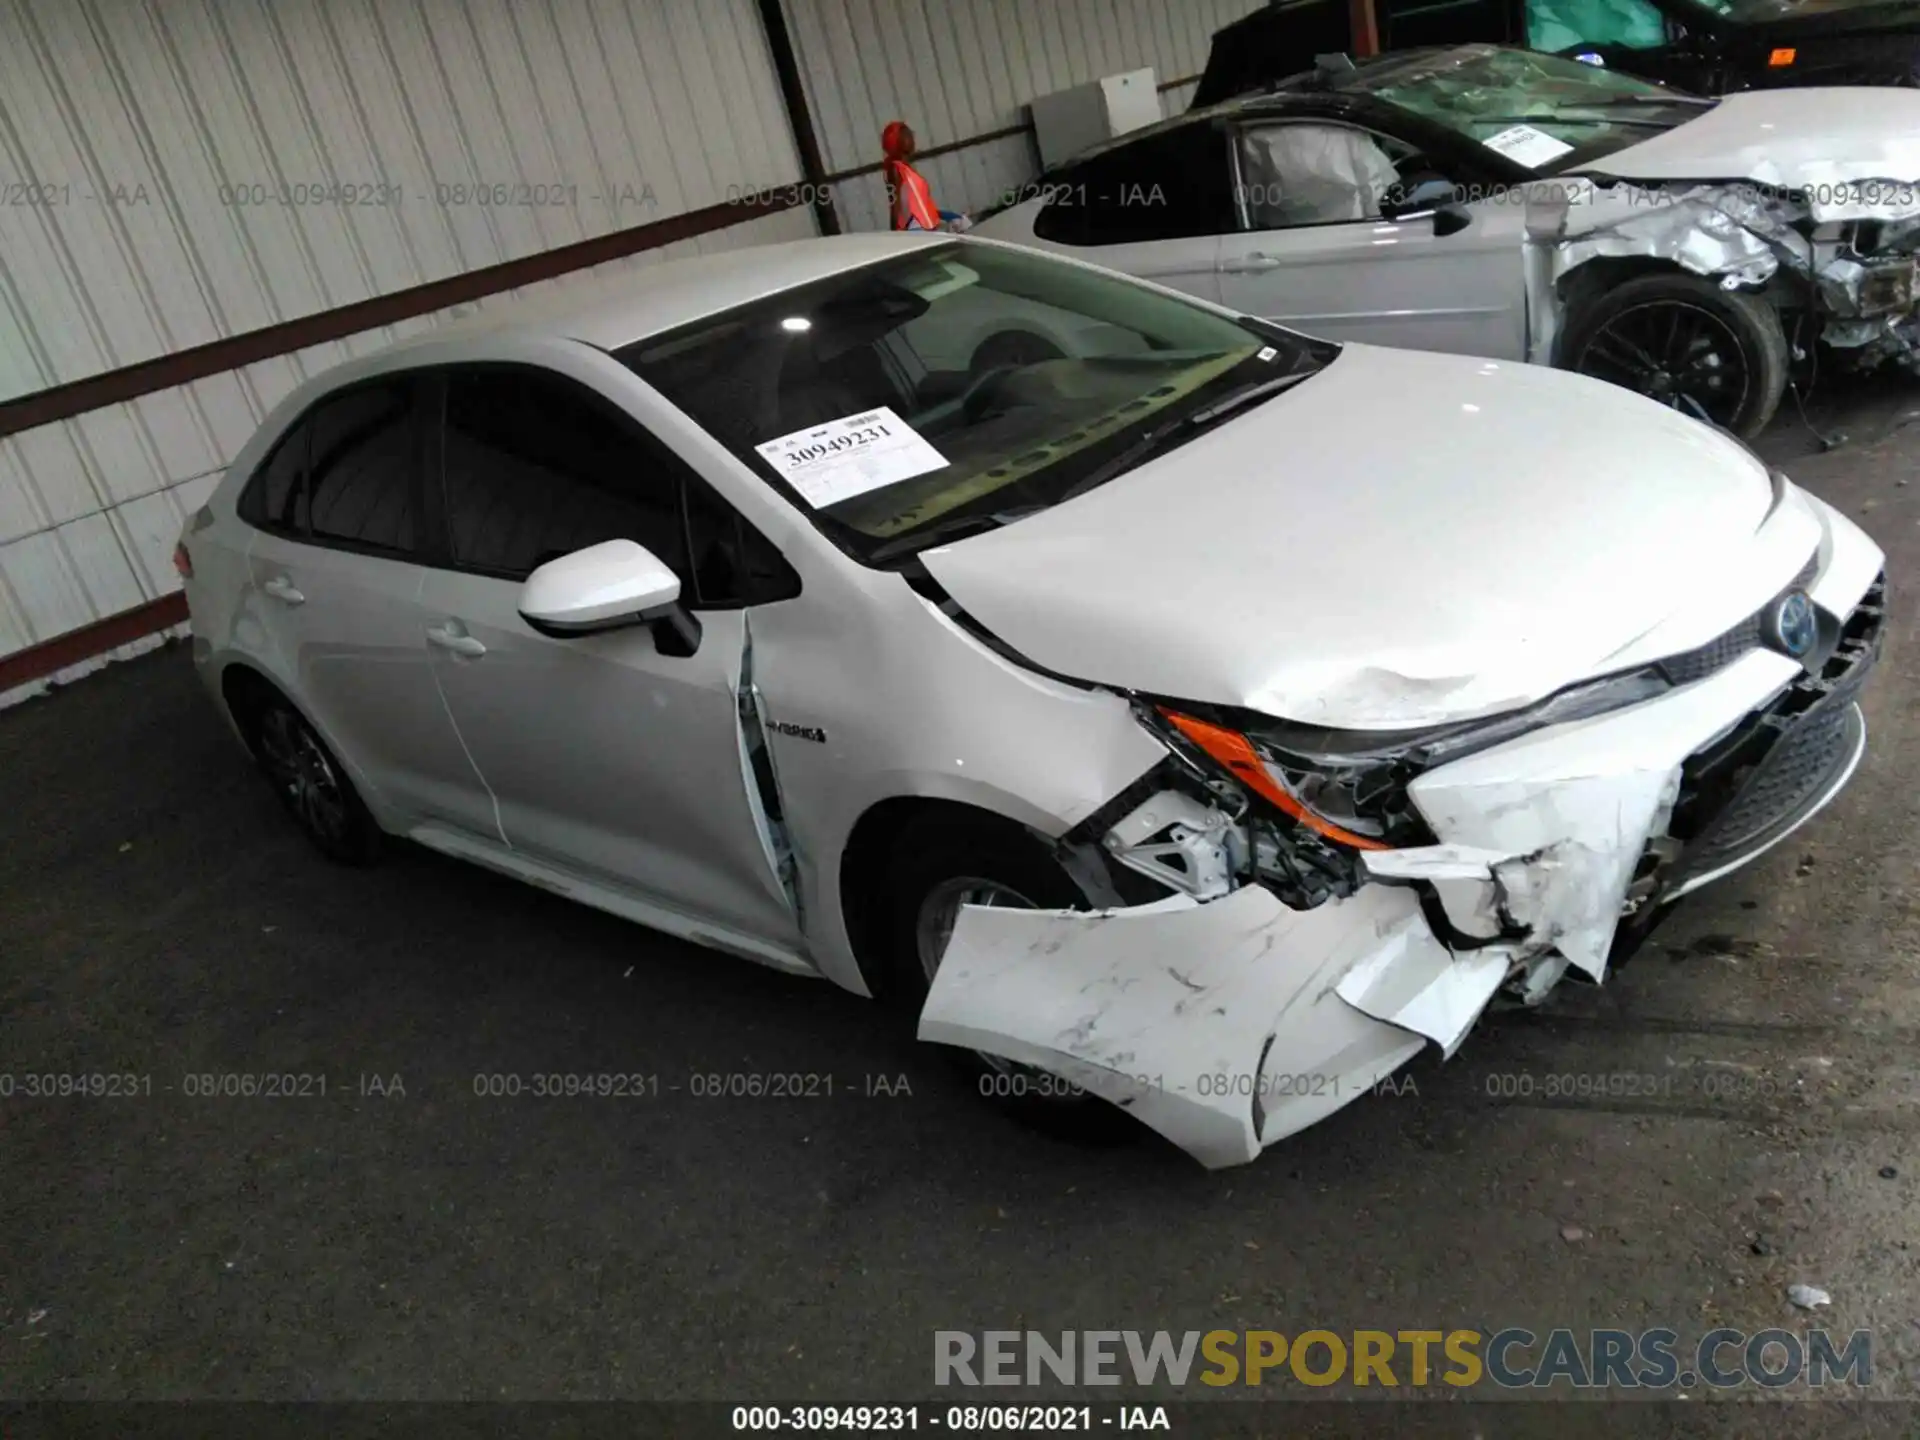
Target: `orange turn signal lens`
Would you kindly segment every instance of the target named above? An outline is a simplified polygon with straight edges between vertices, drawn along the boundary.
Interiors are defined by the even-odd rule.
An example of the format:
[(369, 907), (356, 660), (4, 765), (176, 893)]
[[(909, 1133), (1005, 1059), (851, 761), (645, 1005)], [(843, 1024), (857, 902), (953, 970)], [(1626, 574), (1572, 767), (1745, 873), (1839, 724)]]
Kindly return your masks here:
[(1796, 48), (1774, 48), (1769, 54), (1768, 65), (1772, 68), (1781, 68), (1790, 66), (1795, 63), (1797, 52)]
[(1329, 839), (1352, 848), (1364, 850), (1385, 850), (1393, 848), (1381, 840), (1351, 832), (1312, 812), (1275, 779), (1244, 734), (1164, 707), (1160, 713), (1186, 737), (1252, 790), (1302, 824)]

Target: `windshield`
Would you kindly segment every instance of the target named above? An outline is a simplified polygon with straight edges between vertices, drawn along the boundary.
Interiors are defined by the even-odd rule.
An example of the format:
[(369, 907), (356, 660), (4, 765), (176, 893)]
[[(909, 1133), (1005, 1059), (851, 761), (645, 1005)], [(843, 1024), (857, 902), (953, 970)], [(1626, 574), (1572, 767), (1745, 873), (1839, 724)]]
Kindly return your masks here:
[(1538, 173), (1551, 173), (1600, 158), (1698, 116), (1708, 102), (1606, 68), (1535, 52), (1476, 45), (1360, 69), (1344, 82), (1341, 89), (1371, 93), (1383, 101), (1439, 123)]
[(1253, 321), (1237, 321), (1133, 282), (1031, 252), (963, 242), (924, 249), (761, 300), (620, 351), (617, 356), (801, 508), (840, 546), (865, 563), (890, 563), (940, 539), (1021, 518), (1113, 477), (1136, 450), (1149, 450), (1232, 393), (1325, 365), (1338, 348)]

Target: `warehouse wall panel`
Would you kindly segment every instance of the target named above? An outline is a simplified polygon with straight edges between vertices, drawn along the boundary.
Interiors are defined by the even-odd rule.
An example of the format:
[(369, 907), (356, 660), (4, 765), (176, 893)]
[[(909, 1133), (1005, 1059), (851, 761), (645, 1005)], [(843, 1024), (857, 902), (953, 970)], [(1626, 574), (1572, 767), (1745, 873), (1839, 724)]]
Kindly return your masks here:
[(0, 179), (49, 186), (47, 203), (0, 206), (0, 400), (294, 318), (793, 182), (800, 170), (753, 0), (0, 0)]
[[(796, 182), (801, 171), (755, 0), (0, 0), (0, 183), (13, 187), (0, 211), (0, 402)], [(274, 402), (311, 373), (444, 320), (456, 310), (367, 331), (0, 439), (0, 659), (174, 590), (169, 556), (180, 526)], [(813, 234), (805, 208), (776, 213), (598, 268), (642, 267), (668, 256)]]
[[(754, 194), (795, 189), (802, 171), (755, 0), (0, 0), (0, 183), (32, 187), (33, 203), (0, 205), (0, 406), (188, 351)], [(913, 122), (924, 147), (955, 146), (923, 164), (944, 206), (976, 209), (1034, 173), (1026, 105), (1034, 96), (1122, 70), (1153, 66), (1170, 110), (1183, 107), (1215, 29), (1256, 7), (1244, 0), (782, 0), (828, 171), (876, 167), (880, 126), (897, 115)], [(133, 384), (54, 413), (73, 416), (0, 438), (0, 677), (7, 657), (171, 593), (171, 539), (270, 406), (306, 375), (472, 308), (462, 306), (355, 333), (146, 394)], [(813, 234), (804, 206), (597, 267), (601, 273), (645, 266), (669, 255)], [(836, 183), (836, 207), (852, 229), (887, 224), (879, 177), (869, 172)], [(547, 285), (590, 281), (592, 270)]]
[[(335, 364), (466, 315), (631, 273), (680, 256), (800, 239), (815, 234), (810, 212), (794, 207), (737, 226), (321, 346), (0, 439), (0, 657), (116, 614), (177, 589), (170, 556), (185, 520), (205, 501), (230, 460), (273, 406), (301, 382)], [(164, 641), (164, 632), (64, 668), (25, 687), (0, 687), (0, 707)]]
[[(1186, 107), (1206, 59), (1212, 32), (1260, 7), (1258, 0), (920, 0), (783, 0), (826, 168), (834, 174), (879, 164), (881, 128), (892, 118), (908, 120), (923, 151), (1027, 126), (1027, 104), (1035, 97), (1118, 72), (1152, 66), (1161, 85), (1179, 82), (1162, 101), (1168, 115)], [(990, 203), (1007, 188), (1033, 177), (1038, 161), (1028, 134), (1015, 133), (930, 158), (921, 167), (943, 209), (972, 210)], [(834, 201), (852, 228), (882, 228), (887, 223), (881, 179), (875, 174), (836, 183)]]

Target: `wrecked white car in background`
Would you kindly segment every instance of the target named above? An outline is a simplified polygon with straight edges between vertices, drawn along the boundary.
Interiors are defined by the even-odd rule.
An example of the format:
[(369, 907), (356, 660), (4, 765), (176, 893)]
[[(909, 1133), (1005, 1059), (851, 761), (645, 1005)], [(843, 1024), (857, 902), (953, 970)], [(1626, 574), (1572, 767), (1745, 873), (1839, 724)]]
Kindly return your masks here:
[(1293, 78), (1277, 88), (1133, 133), (1051, 172), (982, 220), (980, 233), (1064, 251), (1322, 336), (1559, 365), (1609, 379), (1750, 438), (1771, 418), (1791, 377), (1808, 385), (1822, 362), (1851, 369), (1891, 362), (1920, 370), (1914, 272), (1920, 240), (1920, 92), (1889, 88), (1793, 88), (1703, 99), (1570, 59), (1490, 46), (1409, 52)]
[[(1315, 340), (1102, 271), (1007, 245), (934, 236), (858, 236), (689, 259), (418, 339), (315, 378), (276, 409), (180, 540), (196, 664), (217, 704), (307, 833), (329, 856), (365, 862), (395, 833), (694, 941), (880, 997), (974, 1072), (984, 1093), (1044, 1121), (1097, 1128), (1133, 1114), (1209, 1165), (1235, 1164), (1357, 1097), (1429, 1044), (1451, 1054), (1498, 992), (1537, 1002), (1571, 971), (1595, 980), (1671, 901), (1772, 846), (1838, 793), (1864, 752), (1857, 693), (1879, 646), (1883, 555), (1856, 526), (1715, 431), (1617, 388), (1540, 368)], [(1040, 325), (1063, 352), (1022, 357), (993, 334)]]

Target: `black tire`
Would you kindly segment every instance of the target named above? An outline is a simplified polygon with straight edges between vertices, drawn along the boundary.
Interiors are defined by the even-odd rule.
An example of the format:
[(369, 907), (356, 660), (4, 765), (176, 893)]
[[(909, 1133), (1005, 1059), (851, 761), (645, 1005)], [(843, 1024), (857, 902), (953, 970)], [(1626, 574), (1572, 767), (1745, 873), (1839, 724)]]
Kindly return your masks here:
[(1559, 353), (1559, 366), (1625, 386), (1749, 440), (1758, 435), (1772, 418), (1783, 395), (1788, 373), (1788, 346), (1777, 309), (1761, 296), (1726, 290), (1703, 277), (1676, 273), (1645, 274), (1579, 302), (1568, 318)]
[[(944, 891), (962, 881), (983, 881), (1041, 909), (1091, 908), (1078, 887), (1037, 841), (1010, 822), (939, 815), (913, 824), (900, 837), (890, 869), (890, 902), (879, 937), (885, 948), (884, 1000), (905, 1027), (916, 1024), (929, 990), (930, 976), (921, 956), (920, 931), (925, 907), (938, 904)], [(1138, 1137), (1139, 1125), (1119, 1107), (1044, 1072), (966, 1049), (942, 1046), (942, 1052), (982, 1098), (1024, 1124), (1054, 1136), (1083, 1144), (1110, 1145)]]
[(383, 835), (342, 766), (312, 726), (284, 697), (263, 685), (251, 688), (236, 705), (237, 717), (255, 760), (290, 814), (313, 845), (329, 858), (348, 865), (369, 865), (379, 856)]

